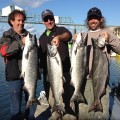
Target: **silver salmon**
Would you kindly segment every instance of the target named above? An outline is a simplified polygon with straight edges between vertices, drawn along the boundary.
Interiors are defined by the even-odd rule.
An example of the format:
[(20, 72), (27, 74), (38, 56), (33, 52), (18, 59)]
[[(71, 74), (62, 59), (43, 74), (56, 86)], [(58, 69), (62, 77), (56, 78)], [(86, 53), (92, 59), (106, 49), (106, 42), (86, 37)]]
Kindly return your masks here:
[(21, 77), (25, 78), (24, 79), (24, 84), (23, 88), (28, 92), (29, 96), (26, 106), (26, 108), (29, 108), (32, 103), (37, 102), (39, 104), (40, 104), (35, 95), (36, 93), (36, 89), (38, 77), (38, 65), (37, 50), (36, 42), (37, 42), (35, 37), (34, 35), (31, 39), (28, 32), (28, 36), (27, 34), (25, 44), (22, 57), (22, 68)]
[(48, 80), (49, 80), (52, 92), (55, 102), (54, 105), (54, 109), (53, 111), (65, 112), (64, 106), (62, 98), (63, 90), (64, 92), (63, 87), (63, 73), (61, 59), (57, 49), (57, 46), (53, 45), (49, 45), (49, 44), (47, 45), (48, 51), (47, 56), (47, 60), (48, 76)]
[(83, 39), (81, 34), (80, 32), (77, 36), (77, 37), (72, 49), (71, 64), (71, 85), (73, 85), (74, 89), (75, 89), (70, 101), (71, 101), (71, 103), (75, 101), (77, 101), (79, 103), (81, 102), (86, 103), (86, 101), (81, 93), (81, 88), (83, 81), (85, 73), (86, 61), (86, 46), (84, 44)]
[(93, 111), (96, 112), (98, 111), (103, 112), (103, 107), (101, 102), (101, 98), (106, 92), (106, 83), (108, 76), (108, 59), (107, 59), (105, 50), (102, 49), (105, 49), (105, 46), (101, 48), (98, 46), (100, 41), (97, 39), (90, 39), (92, 40), (93, 50), (93, 58), (92, 69), (91, 73), (93, 88), (94, 99), (88, 111), (89, 112)]

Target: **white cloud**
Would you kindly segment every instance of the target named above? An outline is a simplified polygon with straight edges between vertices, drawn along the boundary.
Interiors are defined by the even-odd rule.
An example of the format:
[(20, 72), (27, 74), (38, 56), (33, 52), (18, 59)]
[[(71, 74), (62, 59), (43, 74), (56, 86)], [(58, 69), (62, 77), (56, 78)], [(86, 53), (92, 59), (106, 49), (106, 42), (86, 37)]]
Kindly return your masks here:
[(26, 6), (34, 8), (36, 8), (40, 6), (46, 2), (49, 2), (51, 0), (36, 0), (32, 1), (28, 0), (12, 0), (15, 4), (19, 5)]

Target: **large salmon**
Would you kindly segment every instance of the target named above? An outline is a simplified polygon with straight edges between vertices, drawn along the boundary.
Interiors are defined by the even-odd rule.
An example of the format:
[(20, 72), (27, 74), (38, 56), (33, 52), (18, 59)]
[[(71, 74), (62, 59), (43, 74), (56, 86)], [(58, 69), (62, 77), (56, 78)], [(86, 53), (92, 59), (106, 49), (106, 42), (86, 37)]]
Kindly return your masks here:
[(62, 100), (63, 88), (63, 73), (61, 59), (57, 49), (57, 46), (53, 45), (49, 45), (49, 43), (47, 47), (48, 47), (47, 61), (48, 75), (48, 80), (50, 81), (51, 91), (52, 89), (53, 96), (55, 100), (54, 110), (53, 111), (55, 110), (61, 112), (65, 112), (64, 105)]
[(71, 83), (75, 89), (70, 101), (71, 101), (71, 103), (75, 101), (79, 102), (78, 103), (82, 102), (84, 103), (86, 102), (82, 94), (81, 93), (81, 89), (85, 73), (86, 61), (86, 46), (84, 41), (83, 40), (82, 35), (80, 32), (77, 36), (76, 40), (73, 46), (71, 60)]
[(106, 82), (108, 75), (108, 58), (107, 60), (105, 49), (106, 47), (102, 45), (102, 48), (100, 48), (100, 40), (98, 39), (92, 39), (93, 49), (93, 58), (92, 69), (91, 76), (92, 74), (92, 79), (93, 89), (94, 99), (88, 111), (89, 112), (93, 111), (94, 109), (94, 112), (101, 111), (99, 112), (103, 112), (103, 107), (101, 102), (101, 98), (103, 95), (104, 93), (105, 95)]
[(26, 37), (25, 45), (24, 47), (22, 59), (22, 68), (21, 77), (25, 78), (24, 79), (24, 86), (23, 88), (28, 92), (29, 96), (26, 106), (26, 108), (30, 108), (29, 107), (32, 103), (37, 102), (39, 105), (39, 102), (36, 97), (35, 95), (36, 93), (36, 89), (38, 77), (38, 65), (37, 50), (37, 42), (35, 37), (34, 35), (31, 39), (28, 32), (28, 35)]

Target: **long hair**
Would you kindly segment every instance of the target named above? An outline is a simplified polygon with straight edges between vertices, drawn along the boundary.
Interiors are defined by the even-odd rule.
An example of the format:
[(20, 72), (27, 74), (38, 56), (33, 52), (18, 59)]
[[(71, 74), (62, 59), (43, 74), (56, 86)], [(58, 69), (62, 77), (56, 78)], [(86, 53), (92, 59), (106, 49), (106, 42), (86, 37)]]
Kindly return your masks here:
[[(102, 16), (101, 20), (102, 19), (103, 19), (100, 23), (100, 28), (104, 29), (104, 28), (108, 27), (106, 25), (106, 21), (104, 17)], [(85, 21), (85, 25), (89, 30), (90, 28), (88, 23), (88, 19), (86, 19)]]

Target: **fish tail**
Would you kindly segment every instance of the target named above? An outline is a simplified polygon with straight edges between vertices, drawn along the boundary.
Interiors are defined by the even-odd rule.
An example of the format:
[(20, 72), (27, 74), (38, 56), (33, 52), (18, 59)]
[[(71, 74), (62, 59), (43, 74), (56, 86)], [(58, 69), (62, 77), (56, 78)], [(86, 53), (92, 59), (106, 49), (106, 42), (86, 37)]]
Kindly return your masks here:
[(99, 111), (103, 113), (103, 107), (101, 101), (97, 106), (97, 111)]
[(54, 105), (54, 107), (52, 111), (52, 112), (56, 111), (60, 114), (66, 113), (64, 106), (61, 104), (56, 104), (58, 105)]
[(75, 102), (77, 102), (77, 104), (82, 103), (88, 104), (87, 103), (87, 102), (81, 93), (78, 95), (73, 94), (73, 95), (70, 101), (70, 106), (75, 113)]
[(93, 102), (90, 107), (88, 111), (89, 112), (93, 111), (94, 109), (94, 112), (98, 112), (98, 111), (103, 113), (103, 107), (101, 101), (99, 103), (95, 103)]
[(82, 94), (80, 93), (79, 95), (73, 94), (73, 96), (71, 98), (70, 102), (72, 102), (77, 101), (78, 103), (82, 102), (80, 103), (86, 103), (86, 101)]
[(60, 105), (56, 105), (56, 108), (59, 114), (59, 111), (62, 111), (64, 114), (66, 112), (64, 107), (61, 103)]
[(94, 110), (95, 109), (94, 104), (95, 103), (92, 103), (88, 111), (88, 113)]

